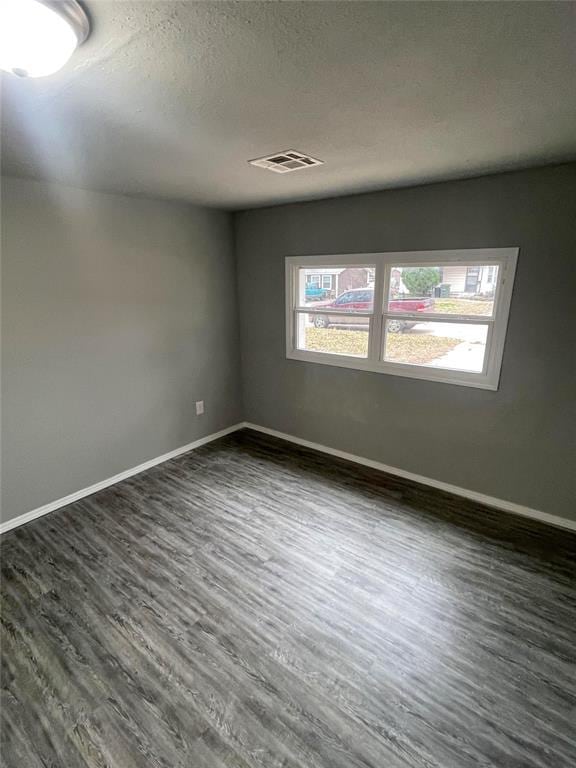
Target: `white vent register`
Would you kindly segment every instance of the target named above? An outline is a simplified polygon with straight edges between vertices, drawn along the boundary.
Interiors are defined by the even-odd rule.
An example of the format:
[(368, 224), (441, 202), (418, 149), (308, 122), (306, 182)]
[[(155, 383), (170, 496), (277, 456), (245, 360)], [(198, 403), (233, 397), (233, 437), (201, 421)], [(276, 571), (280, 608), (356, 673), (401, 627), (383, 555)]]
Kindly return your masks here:
[(317, 159), (298, 151), (292, 150), (287, 150), (264, 157), (248, 161), (251, 165), (278, 173), (286, 173), (313, 167), (323, 164), (323, 161)]

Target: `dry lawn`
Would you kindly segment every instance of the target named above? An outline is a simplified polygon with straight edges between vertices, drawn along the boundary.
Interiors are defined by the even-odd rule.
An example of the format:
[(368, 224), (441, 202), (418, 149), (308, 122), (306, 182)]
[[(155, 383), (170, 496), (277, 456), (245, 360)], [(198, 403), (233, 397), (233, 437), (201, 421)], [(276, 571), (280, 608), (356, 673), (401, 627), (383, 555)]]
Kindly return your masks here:
[(492, 313), (493, 302), (489, 300), (472, 300), (452, 298), (441, 299), (437, 297), (434, 301), (434, 310), (438, 313), (483, 316), (490, 316)]
[(386, 359), (391, 361), (414, 364), (427, 364), (444, 355), (461, 343), (460, 339), (422, 335), (407, 334), (391, 334), (387, 335)]
[[(386, 358), (392, 361), (416, 364), (426, 364), (447, 353), (462, 341), (458, 339), (438, 337), (427, 335), (414, 335), (407, 334), (389, 334), (387, 343)], [(368, 332), (360, 330), (326, 329), (306, 328), (306, 349), (313, 351), (366, 357), (368, 348)]]

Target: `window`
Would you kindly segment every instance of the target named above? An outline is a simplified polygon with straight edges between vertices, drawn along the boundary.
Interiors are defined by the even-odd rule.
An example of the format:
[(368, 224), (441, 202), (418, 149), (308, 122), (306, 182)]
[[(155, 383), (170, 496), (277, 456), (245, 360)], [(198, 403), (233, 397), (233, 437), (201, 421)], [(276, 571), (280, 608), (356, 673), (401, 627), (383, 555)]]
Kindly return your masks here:
[[(497, 390), (518, 248), (449, 251), (403, 252), (360, 255), (292, 257), (286, 258), (286, 331), (287, 357), (292, 359)], [(331, 291), (316, 297), (308, 289), (311, 277), (325, 270), (331, 272), (321, 278), (335, 276)]]
[(325, 289), (330, 290), (332, 287), (332, 275), (322, 275), (322, 288)]

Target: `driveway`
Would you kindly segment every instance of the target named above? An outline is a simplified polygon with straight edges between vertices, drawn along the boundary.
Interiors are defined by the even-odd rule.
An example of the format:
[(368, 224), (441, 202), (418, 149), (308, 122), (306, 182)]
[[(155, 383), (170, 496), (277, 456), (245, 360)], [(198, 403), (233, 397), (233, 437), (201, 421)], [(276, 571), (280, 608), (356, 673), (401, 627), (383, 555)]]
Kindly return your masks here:
[(463, 324), (428, 323), (415, 326), (409, 333), (414, 335), (447, 337), (461, 339), (463, 342), (454, 347), (451, 351), (429, 363), (429, 366), (477, 372), (482, 372), (487, 332), (486, 326)]

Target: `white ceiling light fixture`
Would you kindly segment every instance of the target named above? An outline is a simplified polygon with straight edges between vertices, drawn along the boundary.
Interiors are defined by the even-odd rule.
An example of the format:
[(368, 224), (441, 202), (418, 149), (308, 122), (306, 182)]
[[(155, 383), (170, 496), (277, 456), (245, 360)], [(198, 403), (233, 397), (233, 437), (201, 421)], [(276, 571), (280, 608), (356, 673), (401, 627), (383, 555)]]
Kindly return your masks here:
[(0, 69), (21, 77), (43, 77), (54, 73), (64, 66), (78, 46), (87, 38), (90, 29), (88, 17), (80, 4), (75, 0), (0, 0)]
[(248, 161), (249, 164), (277, 173), (285, 173), (317, 166), (324, 162), (304, 153), (293, 150), (287, 150), (260, 158)]

